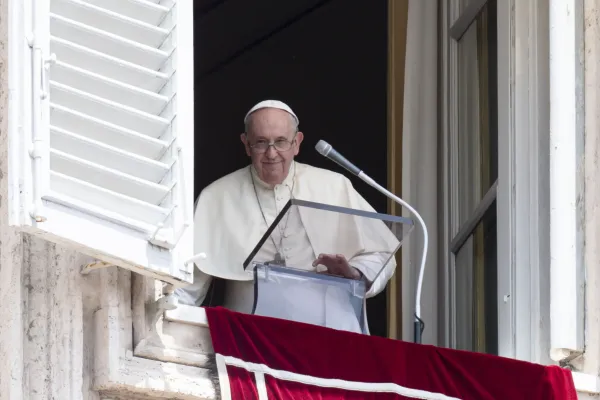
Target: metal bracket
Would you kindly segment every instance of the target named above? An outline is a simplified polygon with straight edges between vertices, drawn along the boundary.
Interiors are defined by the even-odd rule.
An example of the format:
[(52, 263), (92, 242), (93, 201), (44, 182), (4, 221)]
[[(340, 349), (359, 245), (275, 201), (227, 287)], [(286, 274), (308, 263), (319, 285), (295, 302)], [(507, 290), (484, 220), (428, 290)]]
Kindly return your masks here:
[(29, 152), (28, 152), (31, 158), (36, 159), (42, 158), (42, 154), (43, 152), (41, 148), (42, 144), (42, 140), (34, 140), (31, 145)]
[[(161, 234), (167, 220), (173, 213), (177, 207), (177, 205), (174, 205), (165, 216), (163, 220), (157, 224), (155, 230), (148, 236), (148, 241), (154, 245), (167, 249), (172, 250), (176, 247), (177, 241), (170, 240), (175, 235), (168, 235)], [(187, 222), (186, 224), (185, 222), (183, 230), (189, 226)]]
[(158, 223), (155, 228), (153, 232), (149, 235), (148, 240), (151, 243), (155, 245), (169, 250), (173, 250), (179, 241), (181, 237), (185, 231), (192, 223), (189, 221), (184, 222), (181, 227), (177, 233), (173, 233), (169, 235), (165, 235), (161, 234), (161, 230), (164, 228), (164, 224), (168, 218), (172, 215), (177, 205), (174, 205), (165, 216), (162, 222)]
[[(152, 234), (148, 239), (149, 242), (155, 245), (169, 250), (173, 250), (183, 235), (185, 231), (191, 225), (190, 221), (182, 224), (181, 228), (175, 233), (171, 235), (161, 235), (161, 231), (164, 225), (161, 223), (158, 224), (156, 228)], [(168, 238), (164, 236), (172, 236)]]
[(188, 260), (184, 261), (184, 265), (189, 265), (189, 264), (197, 261), (206, 259), (207, 257), (206, 253), (202, 253), (204, 252), (200, 253), (199, 253), (189, 258)]
[(88, 274), (92, 271), (100, 269), (114, 266), (115, 265), (106, 262), (100, 261), (94, 261), (94, 262), (87, 264), (83, 266), (80, 272), (81, 274), (86, 275)]
[(49, 94), (49, 76), (48, 78), (49, 73), (48, 71), (52, 65), (56, 63), (56, 54), (52, 53), (49, 57), (42, 60), (42, 74), (41, 78), (42, 90), (40, 95), (41, 99), (46, 99)]
[(188, 274), (193, 274), (193, 265), (191, 271), (188, 270), (190, 264), (192, 264), (197, 261), (200, 260), (206, 259), (207, 256), (206, 253), (199, 253), (189, 258), (189, 259), (183, 262), (183, 266), (180, 269), (183, 273)]
[(38, 215), (38, 210), (35, 204), (33, 204), (30, 213), (29, 213), (31, 218), (37, 223), (42, 223), (47, 221), (47, 218), (41, 215)]

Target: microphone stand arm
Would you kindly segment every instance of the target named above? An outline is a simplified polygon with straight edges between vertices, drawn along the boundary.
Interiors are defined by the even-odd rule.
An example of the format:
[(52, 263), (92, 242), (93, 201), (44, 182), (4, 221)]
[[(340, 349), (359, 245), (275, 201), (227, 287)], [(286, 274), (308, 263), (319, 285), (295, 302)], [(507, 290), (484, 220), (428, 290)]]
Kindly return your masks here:
[(421, 318), (421, 296), (428, 246), (428, 234), (425, 222), (416, 210), (406, 202), (383, 187), (376, 182), (362, 171), (361, 171), (356, 175), (366, 183), (397, 203), (406, 208), (413, 214), (421, 226), (423, 231), (423, 248), (419, 274), (418, 279), (415, 303), (414, 337), (414, 342), (420, 344), (422, 341), (422, 333), (424, 329), (424, 324)]

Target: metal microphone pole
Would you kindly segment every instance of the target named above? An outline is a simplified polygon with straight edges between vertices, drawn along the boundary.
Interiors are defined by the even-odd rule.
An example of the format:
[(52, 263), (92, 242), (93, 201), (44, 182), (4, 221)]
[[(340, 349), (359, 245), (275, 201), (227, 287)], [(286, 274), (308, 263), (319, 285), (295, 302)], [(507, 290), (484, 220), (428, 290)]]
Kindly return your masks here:
[(357, 176), (366, 183), (377, 190), (385, 196), (408, 209), (415, 217), (423, 229), (423, 248), (417, 287), (415, 310), (414, 331), (414, 342), (420, 344), (422, 340), (422, 333), (424, 329), (424, 323), (420, 317), (421, 311), (420, 303), (421, 297), (423, 279), (428, 247), (428, 234), (425, 222), (417, 211), (405, 201), (392, 193), (380, 185), (335, 150), (326, 142), (320, 139), (315, 148), (319, 153), (335, 162), (352, 173)]

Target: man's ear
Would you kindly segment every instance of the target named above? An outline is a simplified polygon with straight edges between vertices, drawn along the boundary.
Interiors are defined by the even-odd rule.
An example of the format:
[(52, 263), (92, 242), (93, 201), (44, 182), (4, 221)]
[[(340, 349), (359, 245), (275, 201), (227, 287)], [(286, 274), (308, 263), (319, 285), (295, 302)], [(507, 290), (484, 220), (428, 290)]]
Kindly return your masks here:
[(304, 136), (302, 132), (300, 131), (298, 131), (296, 135), (295, 140), (296, 143), (294, 151), (294, 155), (298, 155), (300, 148), (300, 146), (304, 138)]
[(251, 150), (248, 142), (247, 135), (246, 133), (242, 133), (240, 136), (240, 138), (241, 140), (244, 145), (246, 152), (248, 156), (251, 156)]

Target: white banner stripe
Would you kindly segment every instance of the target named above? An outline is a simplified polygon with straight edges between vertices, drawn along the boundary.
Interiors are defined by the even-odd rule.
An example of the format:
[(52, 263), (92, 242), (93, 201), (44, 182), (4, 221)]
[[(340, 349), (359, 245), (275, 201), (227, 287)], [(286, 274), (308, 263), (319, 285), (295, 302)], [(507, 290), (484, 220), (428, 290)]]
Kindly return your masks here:
[(257, 390), (258, 394), (258, 399), (261, 400), (268, 400), (268, 396), (264, 373), (254, 372), (256, 383)]
[(219, 383), (221, 394), (221, 399), (226, 400), (232, 400), (231, 393), (230, 383), (225, 359), (223, 355), (216, 353), (216, 363), (218, 375)]
[(380, 392), (393, 393), (410, 398), (424, 400), (461, 400), (461, 399), (438, 393), (404, 387), (394, 383), (375, 383), (348, 381), (344, 380), (322, 378), (285, 371), (273, 369), (263, 364), (258, 364), (249, 362), (230, 356), (223, 356), (217, 353), (217, 357), (223, 357), (225, 364), (241, 368), (251, 372), (269, 375), (281, 380), (296, 382), (315, 386), (365, 392)]

